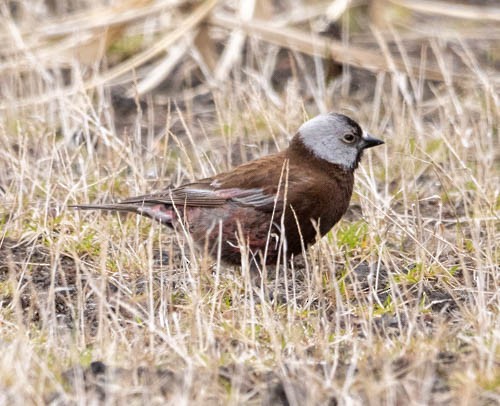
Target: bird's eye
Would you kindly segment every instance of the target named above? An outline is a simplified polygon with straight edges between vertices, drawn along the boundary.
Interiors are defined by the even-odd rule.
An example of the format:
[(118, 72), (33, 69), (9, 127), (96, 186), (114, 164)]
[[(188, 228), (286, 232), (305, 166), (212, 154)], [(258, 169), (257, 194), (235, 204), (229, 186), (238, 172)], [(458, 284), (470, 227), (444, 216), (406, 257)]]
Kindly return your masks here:
[(353, 143), (356, 139), (356, 137), (352, 134), (346, 134), (343, 136), (343, 140), (347, 143)]

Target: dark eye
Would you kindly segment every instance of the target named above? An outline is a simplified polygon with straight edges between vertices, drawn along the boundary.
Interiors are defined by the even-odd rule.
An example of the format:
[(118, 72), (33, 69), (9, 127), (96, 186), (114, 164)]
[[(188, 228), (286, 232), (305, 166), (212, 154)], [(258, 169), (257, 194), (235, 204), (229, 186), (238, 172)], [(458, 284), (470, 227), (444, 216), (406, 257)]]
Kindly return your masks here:
[(347, 143), (353, 143), (356, 139), (356, 137), (352, 134), (346, 134), (343, 136), (343, 140)]

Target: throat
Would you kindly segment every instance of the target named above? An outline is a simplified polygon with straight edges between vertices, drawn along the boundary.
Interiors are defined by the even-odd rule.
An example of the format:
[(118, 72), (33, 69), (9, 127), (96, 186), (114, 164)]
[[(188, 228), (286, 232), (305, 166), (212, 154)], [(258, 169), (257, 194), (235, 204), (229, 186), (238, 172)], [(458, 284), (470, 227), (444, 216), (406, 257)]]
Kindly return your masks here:
[(363, 154), (363, 150), (360, 150), (357, 154), (356, 159), (355, 161), (352, 170), (357, 169), (362, 158)]

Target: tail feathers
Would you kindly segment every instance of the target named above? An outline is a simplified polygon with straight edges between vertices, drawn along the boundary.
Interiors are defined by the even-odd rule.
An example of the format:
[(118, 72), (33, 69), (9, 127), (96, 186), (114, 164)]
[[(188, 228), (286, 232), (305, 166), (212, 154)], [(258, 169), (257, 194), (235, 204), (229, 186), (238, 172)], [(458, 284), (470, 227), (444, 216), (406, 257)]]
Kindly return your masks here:
[(67, 207), (74, 208), (80, 210), (96, 210), (115, 211), (126, 212), (139, 213), (139, 207), (136, 205), (114, 204), (91, 204), (87, 205), (71, 205)]
[(108, 211), (129, 212), (145, 216), (164, 224), (171, 226), (175, 215), (174, 210), (167, 208), (165, 205), (159, 204), (153, 206), (128, 204), (119, 204), (105, 204), (73, 205), (67, 206), (80, 210), (103, 210)]

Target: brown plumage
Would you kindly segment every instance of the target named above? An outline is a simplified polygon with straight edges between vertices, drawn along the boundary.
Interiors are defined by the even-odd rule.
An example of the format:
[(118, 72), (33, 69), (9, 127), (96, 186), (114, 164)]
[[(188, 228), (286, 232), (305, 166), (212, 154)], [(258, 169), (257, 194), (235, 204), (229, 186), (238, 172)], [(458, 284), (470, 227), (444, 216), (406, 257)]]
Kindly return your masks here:
[(265, 257), (265, 263), (274, 264), (283, 253), (288, 257), (299, 254), (320, 236), (328, 232), (347, 210), (352, 193), (354, 181), (354, 171), (360, 161), (363, 150), (384, 143), (363, 132), (357, 123), (343, 115), (330, 113), (318, 116), (302, 125), (286, 150), (246, 163), (230, 171), (157, 193), (130, 198), (116, 204), (73, 206), (82, 209), (96, 209), (134, 212), (154, 219), (174, 228), (182, 222), (191, 235), (194, 241), (214, 255), (220, 240), (222, 261), (232, 264), (241, 264), (240, 246), (244, 244), (250, 249), (251, 255), (259, 260)]

